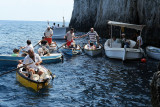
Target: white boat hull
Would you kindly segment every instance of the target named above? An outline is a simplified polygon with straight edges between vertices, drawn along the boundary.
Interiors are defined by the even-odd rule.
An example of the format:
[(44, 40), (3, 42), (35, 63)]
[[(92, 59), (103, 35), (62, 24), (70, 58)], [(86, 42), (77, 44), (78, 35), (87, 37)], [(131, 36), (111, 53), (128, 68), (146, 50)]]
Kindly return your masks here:
[(159, 60), (160, 60), (160, 48), (157, 48), (152, 46), (148, 46), (147, 48), (146, 46), (146, 52), (148, 56), (154, 59)]
[(107, 57), (112, 58), (124, 60), (130, 60), (139, 59), (143, 57), (143, 51), (140, 47), (140, 49), (128, 48), (121, 48), (117, 47), (119, 48), (113, 47), (115, 48), (111, 48), (107, 45), (108, 43), (108, 41), (107, 40), (104, 46), (105, 52), (105, 53)]
[(91, 56), (95, 56), (100, 54), (101, 52), (102, 54), (102, 46), (100, 44), (100, 48), (98, 48), (95, 50), (87, 49), (86, 47), (88, 46), (86, 45), (85, 44), (84, 49), (85, 53)]

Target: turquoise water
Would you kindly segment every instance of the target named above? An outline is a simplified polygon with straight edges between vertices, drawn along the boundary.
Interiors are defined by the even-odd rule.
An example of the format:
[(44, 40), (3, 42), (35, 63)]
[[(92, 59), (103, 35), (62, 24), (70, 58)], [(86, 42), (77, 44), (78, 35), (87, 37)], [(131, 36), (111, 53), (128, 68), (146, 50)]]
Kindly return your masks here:
[[(64, 54), (64, 63), (49, 64), (43, 65), (52, 71), (57, 77), (51, 83), (50, 87), (43, 90), (38, 93), (30, 89), (24, 87), (16, 81), (16, 76), (15, 72), (10, 73), (0, 77), (0, 106), (9, 107), (19, 107), (23, 106), (32, 107), (66, 107), (97, 106), (101, 107), (108, 106), (115, 106), (119, 107), (130, 106), (151, 106), (151, 101), (150, 88), (149, 84), (154, 72), (156, 71), (156, 65), (159, 61), (152, 60), (148, 60), (147, 64), (143, 64), (138, 61), (131, 61), (123, 63), (119, 60), (115, 60), (105, 57), (104, 52), (102, 55), (93, 58), (87, 55), (83, 52), (82, 54), (76, 56), (70, 57)], [(13, 49), (22, 46), (26, 46), (26, 40), (29, 39), (31, 40), (33, 45), (37, 43), (42, 37), (47, 25), (47, 22), (37, 22), (15, 21), (0, 21), (0, 54), (11, 54)], [(76, 42), (82, 46), (87, 42), (87, 37), (82, 39), (77, 39)], [(0, 73), (16, 68), (14, 67), (6, 67), (0, 66)], [(66, 41), (55, 41), (58, 43), (58, 47)], [(85, 33), (83, 33), (77, 32), (76, 35), (81, 35)], [(105, 39), (100, 41), (104, 45)]]

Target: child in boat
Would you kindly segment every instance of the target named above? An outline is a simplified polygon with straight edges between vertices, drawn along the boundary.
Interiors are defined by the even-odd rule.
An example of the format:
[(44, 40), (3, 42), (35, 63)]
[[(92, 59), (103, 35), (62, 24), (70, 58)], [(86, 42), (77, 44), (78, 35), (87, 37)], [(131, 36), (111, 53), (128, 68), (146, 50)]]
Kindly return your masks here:
[(20, 56), (19, 51), (19, 50), (15, 48), (13, 51), (13, 54), (10, 56), (14, 56), (19, 57)]

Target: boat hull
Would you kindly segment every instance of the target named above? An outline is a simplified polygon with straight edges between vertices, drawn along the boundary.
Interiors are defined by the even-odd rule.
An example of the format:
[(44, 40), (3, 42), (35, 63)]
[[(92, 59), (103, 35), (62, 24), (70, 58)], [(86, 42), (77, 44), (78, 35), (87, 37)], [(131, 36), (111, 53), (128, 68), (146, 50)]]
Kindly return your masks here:
[[(17, 65), (19, 60), (23, 60), (25, 58), (23, 57), (19, 57), (7, 55), (0, 55), (0, 64), (4, 66), (4, 65), (8, 65), (13, 66)], [(41, 57), (44, 64), (53, 63), (61, 62), (62, 58), (62, 54), (60, 53), (53, 53), (55, 54), (50, 54), (50, 56), (43, 56)]]
[(89, 55), (93, 57), (94, 56), (96, 56), (102, 53), (102, 45), (101, 48), (94, 50), (89, 49), (85, 48), (88, 46), (86, 44), (84, 47), (84, 52)]
[(132, 60), (139, 59), (143, 57), (143, 53), (144, 53), (142, 49), (140, 48), (141, 49), (127, 48), (109, 48), (111, 47), (107, 46), (107, 43), (108, 45), (107, 40), (104, 46), (105, 50), (105, 55), (110, 58), (118, 59), (125, 60)]
[(63, 53), (71, 56), (80, 54), (81, 53), (80, 46), (78, 44), (76, 49), (72, 48), (65, 48), (65, 46), (61, 49)]
[(149, 57), (157, 60), (160, 60), (160, 48), (157, 48), (152, 46), (148, 46), (147, 48), (146, 46), (146, 52)]
[(28, 88), (32, 88), (33, 90), (38, 91), (42, 89), (43, 88), (47, 87), (49, 85), (50, 81), (50, 79), (44, 82), (40, 82), (32, 80), (26, 77), (22, 74), (21, 74), (19, 70), (17, 70), (16, 74), (16, 78), (18, 82), (22, 84), (24, 86)]
[(53, 40), (65, 40), (64, 36), (66, 35), (67, 28), (65, 27), (58, 27), (60, 28), (55, 28), (53, 32), (54, 32), (53, 36), (52, 37)]

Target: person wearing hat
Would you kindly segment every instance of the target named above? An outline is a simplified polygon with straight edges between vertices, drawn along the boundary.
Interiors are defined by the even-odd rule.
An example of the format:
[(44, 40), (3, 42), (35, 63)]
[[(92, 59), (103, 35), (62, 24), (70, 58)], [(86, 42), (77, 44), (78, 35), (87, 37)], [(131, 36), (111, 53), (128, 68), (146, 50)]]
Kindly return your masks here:
[(49, 25), (44, 33), (45, 40), (47, 40), (49, 45), (51, 45), (52, 41), (53, 31), (50, 27)]
[(129, 40), (125, 38), (125, 34), (123, 32), (122, 34), (122, 47), (123, 49), (125, 45), (127, 49), (128, 47), (129, 49), (130, 41)]

